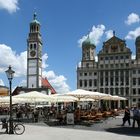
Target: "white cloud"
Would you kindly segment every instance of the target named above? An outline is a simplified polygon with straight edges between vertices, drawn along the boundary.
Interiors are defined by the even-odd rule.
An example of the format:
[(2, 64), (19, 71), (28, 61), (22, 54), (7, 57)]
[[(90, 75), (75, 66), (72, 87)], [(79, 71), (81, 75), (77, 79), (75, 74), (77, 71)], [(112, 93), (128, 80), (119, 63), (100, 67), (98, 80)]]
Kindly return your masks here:
[(135, 60), (136, 59), (136, 55), (132, 54), (131, 59)]
[(113, 35), (113, 30), (109, 30), (105, 32), (107, 40), (108, 39), (110, 39)]
[(134, 13), (130, 13), (132, 14), (128, 14), (130, 15), (128, 16), (126, 21), (124, 22), (128, 25), (130, 25), (134, 23), (140, 22), (140, 18), (139, 15), (138, 15)]
[[(89, 37), (92, 43), (96, 45), (99, 44), (100, 40), (100, 39), (104, 33), (105, 27), (105, 26), (101, 24), (102, 25), (97, 25), (97, 27), (95, 26), (93, 26), (91, 32), (89, 33)], [(84, 36), (82, 38), (78, 40), (78, 42), (80, 45), (81, 46), (82, 46), (82, 42), (86, 39), (88, 35)]]
[[(0, 59), (0, 73), (4, 73), (8, 68), (9, 65), (11, 65), (13, 70), (15, 71), (15, 76), (17, 77), (26, 76), (27, 72), (27, 51), (21, 52), (19, 55), (8, 46), (4, 44), (0, 44), (0, 49), (1, 49), (0, 53), (0, 57), (3, 59)], [(42, 57), (43, 76), (46, 77), (57, 92), (68, 92), (70, 88), (69, 87), (66, 83), (66, 81), (67, 79), (62, 75), (57, 76), (53, 71), (50, 71), (46, 72), (45, 70), (48, 66), (48, 64), (46, 62), (48, 58), (48, 56), (46, 52)], [(19, 84), (18, 86), (26, 86), (26, 80), (22, 80)], [(1, 83), (3, 82), (1, 81), (0, 81)]]
[(137, 28), (133, 31), (128, 31), (130, 32), (126, 35), (125, 39), (134, 39), (138, 36), (140, 35), (140, 27)]
[(10, 13), (16, 12), (19, 8), (18, 6), (19, 0), (0, 0), (0, 9), (4, 9), (8, 11)]
[(11, 65), (13, 69), (16, 73), (15, 72), (15, 76), (21, 76), (26, 74), (26, 70), (27, 64), (26, 60), (27, 56), (27, 52), (25, 51), (26, 52), (21, 52), (19, 55), (8, 46), (4, 44), (0, 44), (0, 49), (1, 49), (0, 53), (0, 57), (3, 59), (0, 59), (0, 73), (2, 73), (7, 69), (9, 65)]
[(46, 61), (48, 58), (48, 56), (46, 52), (42, 57), (42, 68), (44, 69), (48, 67), (48, 63), (47, 65)]
[(57, 75), (52, 71), (47, 71), (49, 72), (43, 71), (43, 77), (47, 77), (47, 78), (50, 83), (54, 88), (56, 91), (56, 92), (61, 93), (65, 93), (70, 91), (70, 87), (66, 84), (66, 80), (68, 80), (62, 75)]
[(0, 85), (4, 86), (4, 83), (2, 79), (0, 79)]

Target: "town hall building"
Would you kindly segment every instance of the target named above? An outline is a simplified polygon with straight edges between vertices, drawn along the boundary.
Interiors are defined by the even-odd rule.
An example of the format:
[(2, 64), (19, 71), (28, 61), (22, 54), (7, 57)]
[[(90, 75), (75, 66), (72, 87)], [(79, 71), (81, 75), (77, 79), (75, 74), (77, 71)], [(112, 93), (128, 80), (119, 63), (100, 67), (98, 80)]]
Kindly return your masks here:
[(130, 106), (135, 105), (139, 102), (140, 102), (140, 36), (137, 37), (135, 43), (135, 48), (136, 58), (132, 60), (132, 51), (127, 46), (125, 40), (123, 40), (119, 38), (115, 35), (115, 32), (113, 32), (113, 37), (103, 43), (103, 47), (102, 48), (97, 55), (98, 59), (98, 61), (95, 60), (95, 55), (96, 47), (90, 40), (88, 35), (87, 39), (82, 43), (82, 54), (81, 65), (77, 67), (77, 88), (83, 89), (91, 91), (97, 91), (103, 93), (114, 95), (118, 95), (127, 98), (126, 105)]

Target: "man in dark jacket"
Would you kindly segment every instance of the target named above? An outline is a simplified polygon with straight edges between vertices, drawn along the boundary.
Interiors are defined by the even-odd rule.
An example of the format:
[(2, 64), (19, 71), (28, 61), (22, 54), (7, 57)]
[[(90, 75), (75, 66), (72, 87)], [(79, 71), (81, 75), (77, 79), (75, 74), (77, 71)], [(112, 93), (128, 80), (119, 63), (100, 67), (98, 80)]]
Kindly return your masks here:
[(126, 122), (127, 120), (130, 127), (131, 124), (130, 119), (130, 111), (128, 107), (125, 107), (124, 117), (123, 118), (123, 122), (122, 126), (124, 126)]

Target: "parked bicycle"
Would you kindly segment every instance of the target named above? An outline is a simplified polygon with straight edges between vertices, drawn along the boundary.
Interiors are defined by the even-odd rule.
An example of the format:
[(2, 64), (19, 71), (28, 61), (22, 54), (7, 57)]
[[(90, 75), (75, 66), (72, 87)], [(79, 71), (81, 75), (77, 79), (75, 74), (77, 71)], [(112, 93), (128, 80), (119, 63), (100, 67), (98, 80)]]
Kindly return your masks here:
[[(24, 133), (25, 131), (25, 126), (20, 122), (13, 122), (13, 130), (15, 134), (20, 135)], [(6, 131), (4, 132), (8, 133), (9, 131), (8, 132), (9, 125), (9, 121), (6, 120), (6, 118), (2, 118), (4, 119), (1, 119), (2, 125), (2, 129), (6, 129)]]

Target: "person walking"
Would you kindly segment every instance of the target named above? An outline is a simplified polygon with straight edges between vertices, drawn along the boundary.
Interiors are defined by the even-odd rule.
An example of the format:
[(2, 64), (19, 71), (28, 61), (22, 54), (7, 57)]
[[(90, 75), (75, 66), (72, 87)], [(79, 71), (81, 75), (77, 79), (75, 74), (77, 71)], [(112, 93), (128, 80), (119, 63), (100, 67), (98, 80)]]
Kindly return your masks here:
[(135, 106), (133, 112), (133, 122), (132, 127), (135, 128), (135, 123), (136, 121), (139, 128), (140, 126), (140, 109)]
[(123, 123), (122, 126), (124, 126), (126, 122), (127, 120), (130, 127), (131, 124), (130, 119), (130, 111), (128, 107), (126, 105), (125, 110), (123, 119)]

